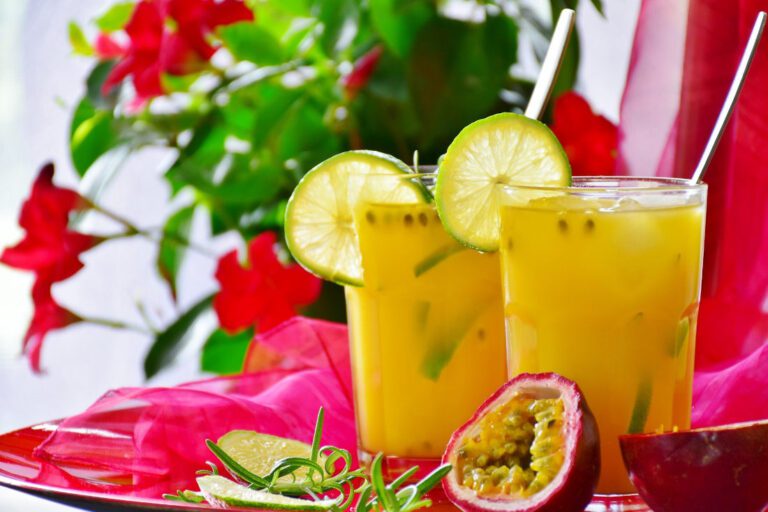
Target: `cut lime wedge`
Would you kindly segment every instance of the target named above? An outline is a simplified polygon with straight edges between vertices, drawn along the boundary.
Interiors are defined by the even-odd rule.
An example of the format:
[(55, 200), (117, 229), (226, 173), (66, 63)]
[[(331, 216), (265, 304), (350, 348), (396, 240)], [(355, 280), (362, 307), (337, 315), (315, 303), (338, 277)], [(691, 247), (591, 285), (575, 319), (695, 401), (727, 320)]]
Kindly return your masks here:
[(285, 231), (287, 244), (295, 259), (308, 270), (325, 279), (339, 283), (360, 286), (364, 283), (359, 244), (353, 221), (354, 208), (360, 201), (390, 204), (424, 203), (429, 201), (430, 195), (418, 179), (408, 179), (409, 169), (403, 162), (386, 154), (370, 151), (349, 151), (330, 158), (315, 167), (307, 173), (296, 187), (287, 205), (285, 220)]
[(542, 123), (514, 113), (500, 113), (475, 122), (464, 128), (450, 145), (439, 168), (435, 196), (438, 212), (447, 231), (465, 245), (483, 251), (494, 251), (498, 249), (500, 225), (500, 210), (501, 188), (505, 185), (554, 186), (566, 186), (570, 184), (571, 170), (566, 154), (554, 134)]
[[(252, 473), (259, 476), (267, 475), (272, 469), (278, 460), (289, 457), (311, 458), (311, 445), (299, 441), (246, 430), (234, 430), (221, 437), (216, 444), (239, 464)], [(298, 469), (295, 473), (299, 478), (307, 471), (303, 469)]]
[(201, 493), (211, 505), (225, 507), (229, 506), (248, 507), (254, 507), (262, 509), (323, 511), (330, 510), (338, 504), (337, 500), (322, 500), (316, 501), (284, 496), (250, 488), (239, 484), (220, 475), (208, 475), (197, 478), (198, 483)]

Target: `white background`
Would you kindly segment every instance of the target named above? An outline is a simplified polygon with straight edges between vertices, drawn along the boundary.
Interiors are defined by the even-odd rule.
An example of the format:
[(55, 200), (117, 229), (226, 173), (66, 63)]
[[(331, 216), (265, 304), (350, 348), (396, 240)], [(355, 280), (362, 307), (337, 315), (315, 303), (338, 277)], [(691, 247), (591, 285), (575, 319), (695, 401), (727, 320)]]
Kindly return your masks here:
[[(81, 90), (90, 61), (71, 55), (67, 37), (67, 21), (73, 19), (84, 25), (111, 2), (103, 0), (0, 0), (0, 247), (11, 245), (23, 235), (17, 225), (17, 213), (39, 166), (49, 159), (57, 164), (57, 182), (74, 185), (67, 144), (69, 118)], [(150, 340), (145, 335), (84, 325), (49, 334), (43, 353), (44, 376), (34, 376), (19, 355), (21, 340), (33, 310), (29, 296), (32, 276), (0, 265), (0, 432), (79, 412), (109, 388), (144, 384), (140, 365)], [(160, 326), (176, 315), (167, 291), (154, 272), (152, 243), (136, 239), (107, 244), (85, 255), (86, 268), (73, 278), (53, 288), (59, 302), (80, 313), (140, 323), (136, 304), (141, 302)], [(601, 18), (587, 0), (583, 0), (578, 18), (583, 54), (578, 86), (596, 110), (616, 121), (640, 0), (606, 0), (606, 19)], [(142, 226), (159, 226), (168, 212), (168, 189), (160, 177), (168, 155), (160, 151), (149, 151), (132, 161), (103, 197), (105, 205)], [(212, 277), (215, 262), (204, 257), (192, 255), (183, 268), (179, 307), (183, 308), (216, 287)], [(62, 510), (37, 499), (0, 488), (1, 512)], [(193, 346), (178, 365), (153, 380), (152, 384), (173, 383), (198, 377)], [(220, 253), (236, 244), (234, 238), (210, 240), (202, 224), (195, 231), (195, 239)], [(85, 226), (98, 230), (112, 227), (93, 218)]]

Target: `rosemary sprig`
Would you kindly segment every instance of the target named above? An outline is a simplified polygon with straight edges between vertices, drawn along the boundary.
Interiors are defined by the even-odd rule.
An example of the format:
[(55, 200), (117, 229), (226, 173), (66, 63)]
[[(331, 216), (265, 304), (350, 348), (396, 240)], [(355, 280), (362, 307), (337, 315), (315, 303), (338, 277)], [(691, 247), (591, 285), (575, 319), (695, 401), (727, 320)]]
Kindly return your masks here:
[[(337, 504), (332, 509), (337, 512), (349, 509), (354, 503), (357, 495), (357, 510), (364, 512), (372, 511), (391, 512), (408, 512), (430, 506), (431, 500), (424, 497), (451, 469), (451, 465), (443, 465), (432, 472), (419, 482), (402, 487), (417, 471), (419, 467), (412, 467), (388, 485), (384, 482), (381, 453), (374, 458), (369, 477), (363, 468), (352, 469), (352, 457), (349, 451), (338, 447), (320, 445), (324, 420), (324, 409), (319, 409), (309, 458), (289, 457), (278, 460), (267, 475), (256, 475), (235, 460), (210, 439), (206, 441), (208, 448), (234, 476), (246, 483), (250, 488), (276, 494), (294, 497), (309, 496), (316, 500), (329, 493), (337, 493)], [(198, 503), (203, 499), (199, 493), (192, 491), (180, 491), (176, 494), (167, 494), (163, 497), (170, 500)], [(197, 474), (217, 474), (216, 465), (209, 462), (210, 470), (202, 470)]]

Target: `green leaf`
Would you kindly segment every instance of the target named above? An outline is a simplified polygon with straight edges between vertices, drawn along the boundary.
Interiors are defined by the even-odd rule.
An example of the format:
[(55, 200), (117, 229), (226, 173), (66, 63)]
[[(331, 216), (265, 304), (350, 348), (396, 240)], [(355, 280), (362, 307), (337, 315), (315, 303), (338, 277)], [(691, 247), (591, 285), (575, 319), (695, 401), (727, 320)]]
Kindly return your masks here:
[(421, 28), (437, 15), (433, 2), (427, 2), (403, 0), (370, 0), (370, 14), (373, 25), (385, 43), (394, 54), (402, 58), (406, 57), (409, 53)]
[(83, 98), (75, 110), (70, 128), (70, 147), (72, 162), (78, 174), (82, 177), (96, 160), (114, 146), (117, 142), (117, 137), (113, 125), (113, 114), (108, 110), (96, 109), (88, 98)]
[(231, 335), (221, 329), (217, 329), (210, 336), (203, 347), (201, 363), (201, 370), (208, 372), (215, 373), (220, 375), (235, 374), (242, 371), (243, 363), (248, 347), (253, 338), (253, 333), (252, 329), (247, 329), (239, 333)]
[(180, 316), (163, 331), (156, 335), (155, 339), (144, 361), (144, 372), (147, 379), (155, 375), (164, 367), (171, 363), (183, 347), (183, 343), (189, 331), (199, 316), (211, 307), (213, 294), (202, 299)]
[(76, 55), (87, 56), (94, 56), (94, 50), (92, 46), (88, 41), (80, 26), (73, 21), (70, 21), (68, 25), (68, 33), (69, 41), (73, 51)]
[(602, 0), (591, 0), (592, 5), (593, 5), (598, 12), (604, 17), (605, 17), (604, 7), (603, 4)]
[(95, 108), (106, 110), (112, 110), (115, 106), (119, 90), (119, 85), (115, 86), (107, 96), (103, 95), (103, 86), (109, 74), (114, 67), (116, 61), (103, 61), (97, 63), (92, 69), (86, 79), (86, 97)]
[[(484, 24), (475, 24), (446, 19), (436, 19), (421, 30), (415, 42), (409, 64), (408, 77), (411, 94), (421, 127), (418, 144), (420, 151), (426, 147), (446, 147), (457, 133), (470, 122), (494, 112), (495, 105), (499, 102), (499, 92), (507, 80), (511, 66), (517, 59), (517, 26), (514, 20), (503, 15), (488, 16)], [(439, 155), (427, 153), (428, 162)]]
[(320, 42), (323, 49), (327, 55), (334, 56), (345, 51), (355, 39), (360, 21), (359, 0), (319, 0), (315, 2), (317, 20), (321, 22), (323, 27)]
[(219, 36), (223, 39), (224, 44), (237, 59), (252, 62), (259, 65), (269, 65), (281, 63), (286, 58), (279, 41), (267, 30), (262, 27), (251, 22), (245, 21), (222, 27), (218, 30)]
[(134, 10), (135, 4), (136, 3), (128, 1), (129, 2), (121, 2), (113, 5), (103, 14), (96, 19), (95, 22), (98, 28), (103, 32), (110, 33), (122, 29), (129, 20)]
[(188, 238), (196, 206), (192, 205), (180, 209), (167, 219), (159, 245), (157, 260), (157, 268), (162, 278), (169, 285), (172, 296), (176, 301), (176, 280), (183, 261), (187, 246), (186, 242)]

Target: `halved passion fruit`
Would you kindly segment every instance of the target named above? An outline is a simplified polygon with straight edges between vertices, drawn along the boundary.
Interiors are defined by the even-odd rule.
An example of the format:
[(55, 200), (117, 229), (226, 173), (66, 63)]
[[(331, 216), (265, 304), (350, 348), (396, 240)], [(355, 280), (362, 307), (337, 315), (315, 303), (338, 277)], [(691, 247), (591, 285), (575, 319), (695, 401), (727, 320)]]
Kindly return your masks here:
[(655, 512), (721, 511), (738, 512), (762, 511), (768, 506), (768, 420), (758, 422), (744, 423), (674, 432), (627, 435), (620, 436), (620, 443), (625, 464), (640, 495)]
[(442, 461), (452, 464), (454, 469), (443, 481), (444, 490), (451, 501), (465, 512), (486, 511), (536, 511), (581, 512), (589, 503), (598, 480), (600, 459), (597, 425), (578, 386), (564, 377), (550, 373), (522, 374), (509, 381), (492, 395), (478, 410), (472, 418), (452, 435)]

